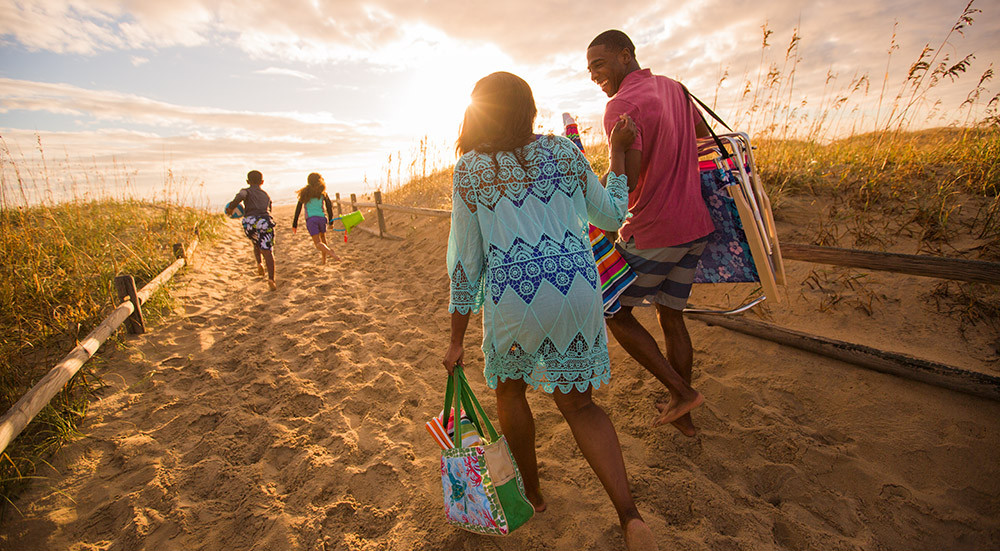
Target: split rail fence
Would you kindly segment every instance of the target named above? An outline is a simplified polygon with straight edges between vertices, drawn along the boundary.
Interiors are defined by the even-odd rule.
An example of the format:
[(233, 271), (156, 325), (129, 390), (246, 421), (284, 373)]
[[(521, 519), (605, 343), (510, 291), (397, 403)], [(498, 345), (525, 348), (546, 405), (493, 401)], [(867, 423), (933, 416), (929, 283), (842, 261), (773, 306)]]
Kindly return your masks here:
[(141, 307), (151, 296), (179, 270), (190, 261), (198, 245), (198, 232), (196, 228), (195, 237), (186, 249), (180, 244), (174, 244), (174, 255), (177, 259), (141, 289), (136, 291), (134, 278), (130, 275), (118, 275), (114, 281), (116, 294), (123, 302), (37, 383), (0, 419), (0, 454), (5, 451), (7, 447), (95, 353), (104, 342), (124, 323), (129, 333), (138, 334), (146, 332)]

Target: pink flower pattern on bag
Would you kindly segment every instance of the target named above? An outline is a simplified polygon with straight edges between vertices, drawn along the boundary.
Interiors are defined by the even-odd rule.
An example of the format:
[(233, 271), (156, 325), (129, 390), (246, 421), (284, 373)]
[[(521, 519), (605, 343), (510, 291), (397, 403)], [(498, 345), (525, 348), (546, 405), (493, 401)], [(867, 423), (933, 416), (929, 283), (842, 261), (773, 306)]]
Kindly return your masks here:
[(473, 457), (465, 457), (466, 471), (466, 475), (475, 486), (480, 486), (482, 483), (482, 477), (479, 471), (478, 460)]

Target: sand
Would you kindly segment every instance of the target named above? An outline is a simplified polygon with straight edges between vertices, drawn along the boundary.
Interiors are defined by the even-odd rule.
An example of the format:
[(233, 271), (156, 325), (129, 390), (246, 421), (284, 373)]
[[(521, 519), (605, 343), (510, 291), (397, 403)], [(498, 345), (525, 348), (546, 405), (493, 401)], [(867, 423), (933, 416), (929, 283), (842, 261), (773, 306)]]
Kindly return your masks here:
[[(445, 372), (440, 363), (448, 337), (447, 279), (444, 267), (448, 220), (388, 213), (390, 228), (405, 241), (386, 241), (355, 231), (347, 244), (330, 234), (342, 262), (322, 266), (306, 232), (290, 234), (291, 208), (277, 211), (278, 292), (269, 292), (254, 270), (249, 247), (235, 221), (227, 222), (220, 242), (200, 249), (193, 265), (175, 279), (176, 312), (145, 335), (129, 338), (127, 347), (102, 351), (100, 371), (107, 385), (93, 404), (77, 439), (58, 453), (0, 528), (0, 548), (13, 550), (90, 549), (529, 550), (621, 549), (624, 542), (611, 505), (549, 397), (537, 392), (528, 394), (536, 417), (542, 486), (550, 508), (504, 539), (469, 534), (445, 524), (438, 471), (439, 451), (422, 425), (442, 407)], [(613, 342), (611, 382), (594, 393), (617, 427), (637, 504), (664, 550), (857, 549), (992, 549), (1000, 543), (1000, 403), (870, 371), (698, 322), (688, 322), (695, 347), (695, 383), (708, 400), (693, 416), (701, 431), (695, 439), (649, 424), (664, 390)], [(874, 277), (875, 311), (867, 315), (847, 300), (821, 312), (815, 290), (802, 283), (817, 266), (790, 262), (787, 300), (759, 313), (776, 323), (996, 374), (996, 361), (946, 325), (921, 298), (929, 279)], [(478, 317), (468, 335), (467, 362), (473, 386), (495, 420), (495, 401), (483, 382)], [(745, 287), (696, 289), (692, 300), (702, 305), (742, 299)], [(639, 318), (653, 328), (653, 314), (645, 308)], [(840, 276), (826, 271), (826, 290)]]

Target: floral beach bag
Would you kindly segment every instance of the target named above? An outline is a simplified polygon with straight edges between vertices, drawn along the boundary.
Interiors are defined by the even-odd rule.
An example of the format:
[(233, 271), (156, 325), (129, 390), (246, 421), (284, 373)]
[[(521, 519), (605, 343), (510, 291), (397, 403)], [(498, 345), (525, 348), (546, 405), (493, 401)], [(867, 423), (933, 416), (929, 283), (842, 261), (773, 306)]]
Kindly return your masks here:
[(497, 432), (485, 414), (469, 385), (461, 366), (455, 366), (453, 375), (448, 378), (442, 424), (446, 424), (453, 408), (457, 418), (463, 408), (481, 437), (482, 444), (468, 447), (462, 445), (463, 423), (454, 423), (453, 446), (443, 450), (441, 458), (441, 474), (445, 512), (448, 522), (466, 530), (487, 535), (507, 535), (533, 517), (534, 509), (526, 497), (523, 482), (505, 438)]

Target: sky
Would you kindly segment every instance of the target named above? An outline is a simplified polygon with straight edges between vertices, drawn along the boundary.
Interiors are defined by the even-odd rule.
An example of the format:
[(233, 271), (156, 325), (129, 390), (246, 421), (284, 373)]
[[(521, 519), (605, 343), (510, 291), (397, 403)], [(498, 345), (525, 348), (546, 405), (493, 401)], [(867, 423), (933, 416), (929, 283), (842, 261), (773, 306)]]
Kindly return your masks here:
[[(945, 125), (979, 119), (1000, 85), (987, 78), (975, 103), (960, 107), (1000, 57), (1000, 6), (995, 0), (973, 4), (972, 22), (943, 42), (968, 0), (802, 1), (780, 0), (617, 0), (613, 2), (551, 0), (480, 2), (465, 0), (0, 0), (0, 154), (4, 200), (10, 203), (123, 193), (213, 207), (223, 205), (243, 184), (247, 170), (260, 169), (275, 204), (290, 203), (310, 172), (321, 172), (331, 195), (391, 188), (411, 176), (455, 162), (454, 141), (476, 80), (499, 69), (516, 73), (531, 85), (539, 111), (538, 131), (561, 133), (561, 112), (576, 115), (589, 141), (601, 141), (600, 118), (607, 99), (586, 73), (585, 47), (596, 34), (615, 27), (632, 37), (640, 66), (682, 81), (738, 129), (759, 132), (768, 122), (745, 89), (757, 89), (758, 107), (768, 103), (777, 120), (795, 120), (800, 133), (823, 120), (819, 138), (831, 139), (884, 118), (925, 45), (950, 65), (970, 54), (975, 56), (957, 82), (946, 77), (924, 95), (914, 127)], [(771, 93), (766, 93), (767, 74), (773, 66)], [(770, 33), (763, 48), (764, 26)]]

